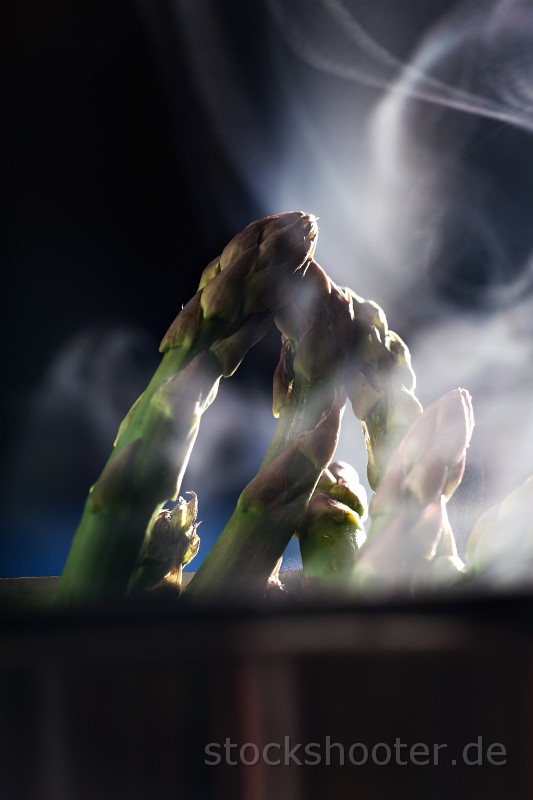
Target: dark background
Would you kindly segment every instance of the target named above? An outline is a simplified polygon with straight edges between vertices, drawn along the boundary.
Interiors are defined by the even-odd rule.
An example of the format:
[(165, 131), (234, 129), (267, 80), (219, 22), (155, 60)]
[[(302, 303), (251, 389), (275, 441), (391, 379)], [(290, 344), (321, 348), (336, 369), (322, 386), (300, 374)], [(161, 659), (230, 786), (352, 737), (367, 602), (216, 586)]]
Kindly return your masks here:
[[(171, 3), (99, 2), (45, 4), (25, 2), (11, 6), (7, 43), (9, 64), (7, 145), (5, 150), (6, 194), (4, 273), (8, 282), (3, 316), (4, 511), (1, 574), (56, 574), (61, 568), (86, 493), (106, 458), (119, 420), (145, 384), (158, 362), (158, 342), (181, 306), (195, 291), (201, 270), (239, 229), (264, 212), (227, 160), (197, 90), (184, 49), (177, 13)], [(261, 43), (266, 11), (258, 4), (239, 3), (235, 9)], [(253, 79), (259, 93), (267, 77), (258, 62), (252, 63)]]
[[(23, 0), (9, 5), (6, 44), (8, 71), (3, 158), (5, 203), (2, 260), (5, 285), (2, 320), (2, 535), (0, 543), (0, 575), (59, 574), (87, 492), (107, 458), (119, 421), (146, 383), (158, 362), (157, 344), (175, 315), (195, 290), (201, 270), (247, 222), (267, 214), (299, 207), (320, 214), (328, 272), (381, 302), (389, 301), (382, 256), (368, 245), (356, 210), (364, 205), (356, 175), (349, 175), (356, 203), (353, 213), (338, 187), (346, 175), (342, 159), (361, 148), (369, 115), (386, 91), (395, 70), (374, 71), (370, 86), (302, 58), (299, 38), (280, 27), (280, 19), (262, 0), (77, 2)], [(478, 176), (471, 194), (507, 255), (496, 262), (484, 239), (477, 239), (454, 203), (442, 202), (421, 240), (424, 253), (431, 239), (431, 263), (412, 275), (398, 265), (392, 284), (399, 287), (390, 317), (404, 338), (417, 337), (437, 318), (467, 310), (487, 320), (510, 301), (495, 299), (494, 290), (514, 283), (530, 249), (531, 146), (528, 133), (515, 125), (415, 100), (409, 104), (410, 127), (422, 131), (420, 140), (458, 157), (446, 164), (446, 185), (464, 199), (463, 168)], [(223, 431), (211, 438), (211, 452), (191, 473), (200, 502), (205, 550), (246, 479), (252, 476), (267, 442), (270, 419), (263, 415), (258, 426), (245, 398), (263, 398), (266, 409), (280, 339), (274, 332), (242, 368), (228, 397)], [(423, 34), (457, 3), (411, 2), (350, 3), (350, 8), (369, 33), (397, 58), (408, 62)], [(327, 28), (323, 3), (308, 3), (309, 16), (317, 11), (317, 30), (305, 34), (325, 37), (339, 67), (350, 62), (350, 51)], [(285, 4), (297, 25), (302, 3)], [(481, 492), (472, 478), (465, 491), (477, 499)], [(454, 150), (449, 137), (469, 145)], [(434, 247), (436, 219), (441, 234)]]

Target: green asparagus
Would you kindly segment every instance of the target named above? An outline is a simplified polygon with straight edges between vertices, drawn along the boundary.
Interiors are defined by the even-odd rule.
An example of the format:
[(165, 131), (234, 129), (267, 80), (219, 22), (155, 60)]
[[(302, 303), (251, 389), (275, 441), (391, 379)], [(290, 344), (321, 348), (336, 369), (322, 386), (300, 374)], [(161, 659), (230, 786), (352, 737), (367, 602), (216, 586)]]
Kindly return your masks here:
[[(323, 468), (327, 467), (335, 448), (318, 471), (305, 463), (301, 465), (303, 482), (290, 461), (306, 437), (318, 435), (318, 431), (325, 430), (323, 420), (338, 417), (338, 421), (328, 427), (328, 442), (336, 441), (344, 403), (344, 396), (339, 371), (347, 344), (341, 340), (343, 332), (351, 330), (350, 301), (332, 282), (316, 262), (311, 260), (290, 302), (277, 313), (275, 322), (283, 334), (280, 360), (274, 376), (273, 397), (273, 413), (279, 420), (274, 437), (257, 476), (242, 494), (235, 511), (187, 590), (188, 596), (195, 597), (219, 593), (229, 594), (250, 589), (253, 584), (258, 592), (264, 591), (268, 577), (303, 517), (307, 503)], [(275, 504), (264, 505), (262, 493), (271, 491), (270, 486), (276, 487)], [(281, 514), (280, 523), (272, 524), (273, 514)]]
[(335, 386), (344, 388), (351, 402), (354, 413), (361, 420), (368, 453), (368, 477), (371, 488), (376, 488), (392, 452), (422, 409), (414, 393), (416, 383), (408, 348), (398, 335), (389, 329), (384, 312), (374, 301), (367, 301), (348, 288), (339, 288), (313, 259), (307, 269), (305, 279), (294, 299), (277, 314), (276, 323), (283, 335), (284, 347), (274, 382), (274, 414), (280, 417), (280, 424), (270, 452), (275, 452), (279, 441), (284, 442), (290, 430), (297, 428), (300, 419), (313, 413), (313, 397), (324, 392), (332, 392)]
[(434, 558), (444, 529), (448, 528), (447, 535), (451, 536), (446, 510), (446, 503), (460, 483), (464, 470), (467, 449), (472, 433), (474, 422), (470, 395), (465, 389), (457, 389), (445, 395), (425, 410), (414, 422), (391, 457), (386, 471), (370, 504), (371, 527), (352, 574), (352, 585), (357, 592), (388, 592), (396, 590), (409, 590), (418, 571)]
[(250, 225), (227, 245), (220, 257), (208, 266), (202, 277), (199, 291), (183, 309), (169, 329), (161, 344), (163, 359), (150, 384), (131, 409), (120, 427), (110, 459), (91, 490), (60, 581), (58, 596), (60, 604), (71, 605), (113, 594), (124, 597), (134, 577), (145, 539), (164, 502), (177, 496), (202, 415), (214, 398), (221, 377), (233, 374), (246, 353), (267, 331), (276, 312), (287, 302), (298, 283), (293, 277), (302, 275), (314, 251), (317, 228), (315, 218), (300, 211), (265, 218)]
[(262, 467), (240, 496), (235, 511), (186, 590), (187, 597), (207, 601), (217, 597), (233, 598), (262, 597), (267, 587), (268, 580), (304, 514), (309, 499), (323, 470), (329, 463), (337, 445), (341, 416), (340, 398), (335, 394), (331, 405), (311, 430), (300, 434), (288, 444), (284, 450)]
[[(406, 344), (388, 326), (383, 309), (349, 289), (337, 287), (314, 258), (317, 231), (316, 218), (301, 211), (264, 218), (249, 225), (204, 269), (197, 292), (173, 321), (161, 343), (162, 361), (147, 388), (127, 414), (118, 431), (111, 456), (89, 494), (59, 586), (58, 602), (71, 607), (89, 600), (148, 590), (180, 592), (183, 567), (198, 553), (196, 494), (187, 502), (178, 494), (202, 416), (215, 397), (221, 377), (231, 377), (244, 357), (275, 322), (281, 333), (281, 354), (273, 385), (273, 413), (279, 419), (272, 442), (255, 478), (243, 490), (234, 513), (188, 587), (187, 596), (194, 600), (262, 598), (268, 586), (280, 589), (279, 564), (292, 534), (299, 538), (305, 577), (330, 587), (350, 587), (357, 594), (412, 590), (453, 583), (464, 573), (445, 505), (461, 481), (474, 422), (470, 396), (464, 388), (450, 392), (423, 412), (415, 393), (415, 378)], [(533, 478), (480, 518), (471, 535), (466, 554), (466, 573), (475, 578), (505, 583), (533, 565), (533, 532), (530, 524)], [(371, 525), (367, 537), (362, 526), (367, 514), (366, 495), (353, 468), (332, 461), (347, 398), (361, 423), (368, 454), (368, 480), (375, 493), (370, 504)], [(163, 505), (178, 498), (172, 510)]]
[(173, 509), (163, 509), (156, 518), (146, 542), (145, 552), (141, 556), (139, 567), (132, 584), (135, 591), (171, 588), (177, 595), (181, 589), (183, 568), (197, 555), (200, 544), (200, 538), (196, 532), (199, 525), (196, 521), (198, 510), (197, 496), (192, 492), (188, 492), (193, 496), (188, 503), (181, 496)]
[(465, 557), (467, 575), (473, 578), (479, 583), (488, 583), (492, 586), (502, 588), (531, 583), (533, 572), (533, 476), (531, 476), (523, 484), (506, 496), (502, 502), (488, 509), (475, 524), (468, 540)]
[[(376, 367), (377, 377), (386, 367), (388, 382), (379, 396), (389, 409), (388, 425), (379, 430), (380, 444), (385, 441), (391, 427), (399, 427), (420, 411), (419, 403), (411, 392), (414, 382), (408, 352), (395, 334), (387, 332), (385, 317), (377, 305), (366, 303), (350, 291), (339, 289), (313, 259), (306, 268), (305, 275), (291, 301), (276, 314), (276, 323), (282, 334), (281, 358), (274, 377), (273, 410), (279, 421), (272, 443), (261, 467), (258, 478), (269, 479), (268, 467), (296, 441), (298, 436), (312, 427), (334, 396), (344, 405), (346, 374), (351, 378), (350, 387), (354, 405), (360, 409), (362, 402), (360, 387), (353, 376)], [(355, 532), (361, 530), (360, 518), (337, 498), (325, 498), (320, 491), (312, 500), (304, 528), (303, 549), (309, 569), (313, 572), (319, 570), (314, 553), (319, 550), (320, 530), (326, 525), (331, 528), (329, 541), (333, 544), (334, 558), (329, 557), (323, 574), (335, 581), (335, 571), (340, 578), (352, 568), (356, 546)], [(239, 505), (187, 591), (190, 596), (204, 595), (231, 585), (231, 591), (239, 587), (238, 575), (249, 558), (250, 542), (256, 541), (261, 522), (269, 517), (261, 511), (256, 519), (242, 514)], [(404, 391), (410, 401), (411, 417), (389, 389), (393, 367), (409, 388)], [(266, 560), (256, 572), (261, 574), (261, 587), (282, 551), (278, 544), (275, 550), (253, 550)], [(279, 540), (285, 546), (293, 533), (282, 527)], [(384, 337), (383, 343), (375, 331), (378, 323)], [(300, 519), (294, 515), (296, 525), (302, 525), (304, 503)], [(359, 312), (354, 314), (354, 301)], [(374, 410), (372, 405), (364, 411)]]
[(315, 491), (308, 505), (303, 523), (297, 534), (299, 539), (304, 575), (326, 584), (342, 587), (347, 582), (355, 563), (359, 545), (364, 534), (363, 523), (367, 513), (365, 489), (360, 484), (356, 471), (349, 465), (343, 462), (333, 462), (322, 474)]
[(422, 409), (414, 393), (416, 383), (408, 348), (398, 335), (389, 329), (384, 312), (375, 302), (365, 300), (351, 290), (347, 290), (353, 306), (354, 332), (347, 384), (347, 391), (355, 415), (361, 420), (368, 454), (367, 478), (372, 489), (376, 489), (387, 466), (390, 456)]

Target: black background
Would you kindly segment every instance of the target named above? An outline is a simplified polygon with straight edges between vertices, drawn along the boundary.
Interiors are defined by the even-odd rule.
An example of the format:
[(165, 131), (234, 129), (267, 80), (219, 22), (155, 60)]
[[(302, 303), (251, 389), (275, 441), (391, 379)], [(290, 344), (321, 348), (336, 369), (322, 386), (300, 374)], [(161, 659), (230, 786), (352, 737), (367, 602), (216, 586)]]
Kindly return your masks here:
[[(43, 574), (59, 571), (85, 494), (112, 443), (112, 430), (158, 364), (157, 344), (181, 305), (195, 292), (200, 271), (240, 228), (263, 213), (227, 160), (199, 97), (183, 47), (179, 22), (170, 3), (99, 2), (59, 3), (21, 2), (10, 7), (7, 46), (9, 70), (5, 179), (6, 198), (4, 274), (7, 285), (3, 318), (4, 512), (2, 574)], [(53, 407), (40, 408), (39, 398), (50, 379), (51, 366), (71, 346), (73, 355), (70, 376), (76, 387), (52, 390)], [(106, 378), (106, 404), (113, 419), (104, 442), (91, 428), (84, 402), (99, 402), (90, 385)], [(267, 12), (257, 3), (226, 4), (229, 20), (236, 11), (259, 43)], [(124, 329), (126, 337), (103, 359), (111, 332)], [(255, 60), (252, 79), (259, 88), (267, 78)]]

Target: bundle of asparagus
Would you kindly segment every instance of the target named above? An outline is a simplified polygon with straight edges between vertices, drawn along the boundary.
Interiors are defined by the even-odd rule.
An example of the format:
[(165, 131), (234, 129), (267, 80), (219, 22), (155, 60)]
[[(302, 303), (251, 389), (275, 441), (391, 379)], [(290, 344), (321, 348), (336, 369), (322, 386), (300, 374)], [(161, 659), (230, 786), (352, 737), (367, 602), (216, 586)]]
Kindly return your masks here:
[[(268, 584), (279, 586), (278, 569), (286, 547), (293, 534), (299, 538), (305, 576), (316, 583), (357, 594), (394, 591), (458, 580), (463, 572), (445, 506), (461, 480), (474, 421), (470, 397), (463, 388), (450, 392), (423, 412), (414, 392), (415, 378), (406, 344), (388, 327), (385, 315), (378, 305), (334, 284), (313, 257), (318, 235), (315, 217), (295, 211), (258, 220), (240, 232), (204, 270), (197, 293), (178, 315), (161, 342), (162, 361), (152, 380), (121, 424), (110, 459), (90, 492), (60, 583), (59, 602), (72, 606), (88, 600), (164, 588), (178, 595), (184, 566), (198, 553), (196, 494), (188, 503), (178, 494), (203, 413), (214, 400), (221, 377), (231, 377), (250, 348), (259, 341), (274, 322), (282, 334), (281, 354), (273, 385), (273, 413), (279, 419), (273, 439), (256, 476), (243, 491), (232, 516), (186, 590), (192, 600), (263, 595)], [(364, 523), (368, 512), (365, 491), (351, 466), (333, 461), (346, 399), (361, 422), (368, 455), (368, 483), (375, 492), (369, 505), (371, 527), (366, 538)], [(516, 504), (516, 496), (476, 525), (467, 554), (467, 567), (483, 572), (497, 551), (494, 518), (507, 516)]]
[[(396, 334), (388, 331), (385, 315), (377, 305), (335, 285), (316, 261), (310, 260), (299, 288), (278, 312), (275, 321), (282, 334), (281, 357), (274, 376), (273, 412), (279, 421), (272, 442), (257, 476), (244, 491), (232, 516), (187, 589), (188, 596), (208, 598), (218, 594), (259, 594), (294, 533), (301, 527), (302, 557), (306, 574), (314, 574), (319, 562), (329, 563), (324, 572), (334, 583), (348, 572), (355, 549), (355, 531), (361, 527), (358, 515), (363, 511), (357, 504), (353, 509), (329, 498), (322, 491), (324, 483), (312, 494), (334, 453), (342, 411), (348, 391), (356, 415), (368, 422), (373, 435), (367, 437), (369, 456), (369, 473), (378, 481), (377, 452), (382, 466), (386, 463), (391, 437), (408, 429), (410, 423), (422, 410), (413, 392), (414, 378), (407, 349)], [(326, 457), (315, 461), (313, 470), (304, 462), (289, 469), (289, 459), (300, 441), (312, 441), (325, 430), (327, 435)], [(326, 527), (336, 533), (333, 559)], [(296, 469), (300, 470), (300, 481), (296, 480)]]

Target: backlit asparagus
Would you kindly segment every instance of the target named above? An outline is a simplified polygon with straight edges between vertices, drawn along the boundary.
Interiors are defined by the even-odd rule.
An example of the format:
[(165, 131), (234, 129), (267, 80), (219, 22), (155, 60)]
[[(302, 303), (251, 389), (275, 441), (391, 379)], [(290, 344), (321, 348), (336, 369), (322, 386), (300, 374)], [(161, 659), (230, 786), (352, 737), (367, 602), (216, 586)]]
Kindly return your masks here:
[[(262, 475), (265, 484), (271, 480), (269, 466), (287, 452), (302, 432), (311, 428), (335, 395), (343, 405), (345, 378), (349, 374), (354, 404), (361, 406), (363, 401), (353, 379), (354, 370), (388, 369), (386, 390), (389, 390), (391, 362), (412, 390), (414, 382), (406, 348), (399, 348), (399, 339), (390, 333), (380, 345), (373, 317), (367, 319), (369, 309), (378, 314), (382, 331), (386, 326), (384, 315), (375, 305), (365, 303), (350, 291), (339, 289), (315, 261), (311, 261), (290, 303), (277, 314), (276, 323), (282, 332), (282, 352), (274, 380), (273, 412), (279, 420), (272, 444), (264, 460), (257, 481)], [(357, 548), (356, 535), (362, 528), (358, 513), (339, 499), (318, 492), (312, 499), (303, 523), (304, 504), (300, 504), (300, 517), (292, 513), (285, 518), (287, 524), (271, 531), (269, 540), (258, 545), (257, 531), (270, 528), (268, 515), (258, 503), (255, 516), (241, 513), (242, 499), (217, 542), (188, 589), (189, 596), (206, 596), (214, 592), (235, 592), (244, 583), (251, 586), (250, 561), (252, 552), (259, 558), (255, 570), (262, 591), (265, 580), (298, 525), (303, 533), (303, 553), (308, 572), (332, 581), (339, 580), (351, 572)], [(390, 407), (389, 418), (404, 423), (411, 418), (395, 400), (391, 392), (383, 389), (378, 397)], [(414, 395), (409, 394), (411, 416), (419, 413), (420, 407)], [(390, 427), (386, 424), (379, 432), (381, 444), (385, 442)], [(370, 349), (367, 342), (373, 335), (376, 341)], [(282, 492), (278, 500), (282, 508), (285, 501)], [(358, 304), (358, 314), (354, 314), (354, 298)], [(337, 481), (339, 490), (343, 481)], [(295, 527), (289, 530), (291, 520)]]
[(156, 518), (147, 538), (145, 550), (141, 557), (139, 566), (133, 582), (133, 590), (156, 589), (171, 589), (178, 595), (181, 589), (183, 568), (197, 555), (200, 544), (200, 538), (197, 533), (198, 524), (196, 521), (198, 509), (197, 496), (191, 492), (192, 498), (187, 502), (181, 496), (173, 509), (163, 509)]
[(285, 347), (274, 381), (274, 412), (281, 419), (271, 450), (275, 451), (278, 441), (284, 442), (288, 431), (298, 428), (300, 418), (313, 414), (314, 398), (339, 386), (346, 390), (355, 414), (362, 422), (368, 454), (368, 479), (372, 488), (376, 488), (392, 452), (422, 409), (414, 393), (416, 383), (408, 348), (398, 335), (389, 329), (384, 312), (375, 302), (365, 300), (350, 289), (339, 288), (313, 259), (307, 269), (305, 278), (293, 300), (276, 315), (276, 323), (282, 332)]
[[(232, 516), (188, 588), (187, 596), (205, 598), (217, 593), (229, 595), (244, 591), (263, 592), (271, 572), (303, 518), (307, 504), (323, 468), (327, 467), (335, 448), (344, 401), (344, 390), (337, 390), (342, 354), (340, 343), (342, 330), (350, 330), (350, 302), (331, 282), (319, 265), (311, 261), (289, 304), (277, 313), (276, 323), (282, 332), (281, 357), (274, 377), (273, 398), (273, 413), (279, 420), (272, 442), (257, 476), (244, 491)], [(318, 471), (316, 458), (301, 463), (302, 476), (294, 465), (302, 460), (298, 455), (302, 442), (320, 440), (328, 455)]]
[(360, 484), (356, 471), (349, 465), (343, 462), (333, 462), (322, 474), (315, 491), (308, 505), (302, 525), (298, 532), (304, 575), (329, 585), (343, 586), (350, 576), (356, 560), (359, 545), (364, 534), (363, 523), (367, 513), (366, 492)]
[(347, 389), (354, 413), (361, 420), (368, 454), (367, 476), (371, 488), (376, 489), (386, 468), (390, 456), (422, 409), (414, 393), (416, 383), (408, 348), (398, 335), (389, 329), (384, 312), (375, 302), (365, 300), (354, 292), (348, 290), (352, 302), (354, 334), (352, 341)]
[(208, 600), (215, 597), (238, 598), (254, 596), (258, 598), (264, 594), (270, 576), (303, 516), (310, 497), (324, 468), (329, 464), (337, 445), (341, 415), (340, 399), (335, 394), (331, 406), (322, 416), (315, 427), (292, 440), (286, 448), (261, 469), (240, 495), (235, 511), (186, 590), (187, 596), (199, 600)]
[(357, 592), (390, 592), (398, 589), (409, 590), (417, 574), (436, 555), (439, 541), (448, 525), (446, 503), (460, 483), (464, 470), (466, 455), (474, 424), (470, 395), (463, 389), (457, 389), (445, 395), (429, 407), (415, 421), (391, 457), (386, 471), (370, 504), (371, 527), (352, 574), (352, 583)]
[(467, 544), (465, 559), (468, 575), (478, 580), (500, 588), (529, 585), (533, 582), (533, 475), (520, 486), (504, 498), (502, 502), (488, 509), (479, 519), (474, 526)]
[(166, 501), (177, 496), (202, 415), (215, 396), (220, 378), (234, 373), (246, 353), (267, 331), (275, 314), (288, 300), (297, 282), (289, 280), (297, 273), (302, 273), (314, 250), (317, 229), (314, 217), (300, 212), (276, 215), (253, 223), (230, 242), (219, 257), (204, 270), (198, 292), (179, 314), (162, 341), (163, 359), (150, 384), (129, 412), (119, 430), (112, 454), (100, 477), (91, 489), (59, 586), (59, 600), (67, 605), (113, 593), (124, 596), (137, 569), (140, 552), (148, 530)]
[(337, 288), (318, 264), (312, 259), (291, 301), (277, 313), (275, 321), (282, 334), (282, 347), (280, 360), (274, 376), (273, 395), (273, 412), (278, 421), (276, 432), (264, 462), (268, 463), (299, 434), (315, 425), (321, 414), (331, 403), (336, 392), (344, 405), (345, 394), (341, 372), (345, 352), (348, 346), (351, 321), (350, 301)]
[[(350, 584), (357, 591), (387, 591), (451, 579), (462, 569), (445, 505), (461, 479), (474, 420), (468, 391), (457, 389), (423, 412), (415, 394), (415, 379), (407, 347), (389, 327), (380, 306), (334, 284), (313, 258), (317, 229), (314, 217), (297, 212), (258, 220), (236, 236), (202, 274), (198, 291), (175, 319), (161, 343), (162, 361), (149, 385), (122, 422), (108, 463), (92, 488), (61, 579), (59, 597), (66, 604), (162, 586), (180, 588), (183, 567), (197, 553), (196, 498), (167, 510), (162, 504), (177, 497), (202, 415), (215, 398), (220, 378), (232, 375), (245, 355), (275, 321), (282, 334), (281, 358), (274, 377), (273, 412), (279, 418), (274, 438), (256, 477), (244, 488), (233, 515), (186, 591), (191, 598), (262, 596), (292, 534), (298, 532), (305, 575), (331, 585)], [(331, 464), (346, 398), (362, 423), (368, 454), (368, 479), (376, 493), (371, 503), (371, 527), (366, 543), (362, 524), (367, 504), (356, 474), (348, 465)], [(469, 568), (487, 573), (497, 550), (493, 514), (478, 522), (469, 546)], [(518, 543), (529, 560), (529, 528)], [(507, 518), (518, 496), (500, 512)]]

